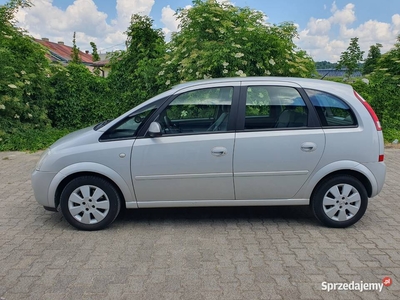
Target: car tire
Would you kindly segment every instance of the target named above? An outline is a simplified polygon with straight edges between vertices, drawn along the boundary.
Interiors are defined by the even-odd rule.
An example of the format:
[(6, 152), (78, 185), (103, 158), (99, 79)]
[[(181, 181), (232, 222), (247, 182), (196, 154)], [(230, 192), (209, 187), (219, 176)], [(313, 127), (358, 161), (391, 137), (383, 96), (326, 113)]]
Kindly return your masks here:
[(72, 180), (66, 185), (61, 194), (60, 201), (61, 211), (65, 219), (74, 227), (81, 230), (91, 231), (104, 229), (112, 223), (119, 213), (121, 206), (121, 200), (118, 192), (114, 186), (109, 182), (102, 178), (94, 176), (81, 176)]
[(328, 227), (339, 228), (344, 228), (352, 225), (359, 221), (366, 211), (368, 204), (368, 196), (365, 186), (355, 177), (347, 175), (338, 175), (327, 179), (320, 183), (316, 188), (311, 198), (311, 207), (316, 218), (323, 224)]

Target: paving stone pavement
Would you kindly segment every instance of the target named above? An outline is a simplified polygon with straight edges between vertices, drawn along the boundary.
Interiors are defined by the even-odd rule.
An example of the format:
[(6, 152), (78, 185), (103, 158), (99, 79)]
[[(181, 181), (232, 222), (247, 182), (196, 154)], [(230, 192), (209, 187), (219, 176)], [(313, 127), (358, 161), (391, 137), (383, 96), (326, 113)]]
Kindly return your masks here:
[[(85, 232), (76, 230), (67, 224), (60, 213), (47, 212), (35, 201), (30, 183), (30, 173), (39, 157), (39, 153), (29, 154), (18, 152), (0, 152), (0, 299), (190, 299), (400, 299), (400, 149), (386, 149), (386, 161), (388, 168), (387, 178), (382, 194), (371, 200), (366, 214), (360, 222), (348, 229), (327, 229), (318, 224), (307, 207), (198, 208), (131, 210), (122, 213), (110, 228), (96, 232)], [(390, 276), (394, 283), (380, 292), (372, 291), (322, 291), (322, 282), (337, 283), (381, 283), (384, 276)]]

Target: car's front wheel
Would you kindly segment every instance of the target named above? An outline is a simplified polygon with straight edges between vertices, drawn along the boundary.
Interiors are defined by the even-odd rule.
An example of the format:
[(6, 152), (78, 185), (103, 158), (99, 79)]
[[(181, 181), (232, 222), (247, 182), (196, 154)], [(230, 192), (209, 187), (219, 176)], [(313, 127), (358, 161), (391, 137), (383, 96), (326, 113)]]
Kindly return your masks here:
[(110, 225), (115, 219), (120, 211), (121, 203), (120, 197), (115, 187), (106, 180), (102, 178), (94, 176), (82, 176), (74, 179), (69, 182), (62, 191), (60, 201), (61, 211), (66, 220), (73, 226), (82, 230), (100, 230)]
[(320, 222), (329, 227), (342, 228), (350, 226), (359, 221), (364, 214), (368, 205), (368, 197), (366, 189), (362, 183), (355, 177), (347, 175), (340, 175), (329, 178), (318, 185), (311, 198), (311, 206), (315, 216)]

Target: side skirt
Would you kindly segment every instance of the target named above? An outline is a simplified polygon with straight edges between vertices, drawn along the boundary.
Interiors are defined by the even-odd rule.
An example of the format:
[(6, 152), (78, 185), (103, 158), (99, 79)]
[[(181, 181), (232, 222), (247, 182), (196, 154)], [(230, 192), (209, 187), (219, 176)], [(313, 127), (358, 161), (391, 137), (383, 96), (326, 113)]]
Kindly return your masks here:
[[(309, 205), (310, 201), (309, 199), (274, 199), (272, 200), (216, 200), (176, 201), (155, 201), (137, 202), (138, 208), (151, 208), (174, 207), (207, 207), (240, 206), (288, 206), (305, 205)], [(127, 204), (127, 208), (133, 208), (130, 207)]]

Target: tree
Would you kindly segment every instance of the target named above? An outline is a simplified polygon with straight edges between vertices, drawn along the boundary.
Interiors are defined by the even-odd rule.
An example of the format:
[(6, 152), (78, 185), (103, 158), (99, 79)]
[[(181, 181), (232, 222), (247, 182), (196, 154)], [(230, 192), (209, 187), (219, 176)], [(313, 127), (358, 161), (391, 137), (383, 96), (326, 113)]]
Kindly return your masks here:
[(382, 45), (383, 44), (377, 43), (374, 45), (370, 46), (370, 47), (367, 58), (365, 61), (362, 74), (364, 75), (372, 73), (376, 67), (381, 56), (380, 47), (381, 49)]
[(14, 17), (20, 8), (25, 8), (33, 6), (30, 0), (10, 0), (9, 2), (5, 4), (0, 6), (0, 19), (1, 23), (0, 26), (14, 26), (16, 22), (15, 21)]
[(92, 48), (92, 58), (93, 62), (98, 61), (100, 60), (100, 56), (99, 56), (96, 44), (94, 42), (90, 42), (90, 44)]
[(321, 62), (316, 62), (315, 65), (316, 65), (316, 69), (335, 69), (337, 65), (336, 63), (332, 63), (327, 61), (319, 61)]
[[(97, 50), (97, 46), (94, 42), (90, 42), (90, 44), (92, 48), (92, 61), (95, 62), (100, 60), (100, 57)], [(94, 67), (93, 73), (98, 76), (99, 76), (101, 72), (100, 71), (99, 67)]]
[(126, 51), (121, 51), (114, 54), (111, 59), (111, 71), (108, 77), (111, 89), (115, 91), (114, 95), (116, 96), (115, 103), (116, 104), (115, 111), (121, 113), (157, 94), (162, 89), (159, 83), (157, 74), (162, 70), (160, 66), (164, 58), (165, 52), (165, 44), (164, 37), (161, 30), (153, 28), (153, 20), (147, 16), (143, 16), (136, 14), (132, 16), (130, 25), (127, 31)]
[(378, 67), (379, 67), (381, 71), (384, 71), (386, 76), (391, 78), (397, 81), (400, 80), (400, 35), (398, 35), (397, 38), (396, 42), (394, 46), (391, 50), (384, 54), (382, 56), (378, 63)]
[(14, 16), (20, 7), (30, 7), (30, 1), (14, 0), (0, 7), (0, 149), (2, 143), (15, 133), (37, 128), (42, 129), (50, 125), (50, 121), (47, 116), (46, 108), (48, 103), (52, 98), (52, 90), (49, 85), (48, 78), (50, 71), (49, 63), (45, 56), (46, 50), (36, 42), (23, 31), (15, 26), (15, 21)]
[(221, 3), (215, 0), (194, 0), (192, 9), (179, 9), (178, 16), (181, 26), (180, 31), (173, 34), (166, 56), (166, 61), (163, 65), (164, 69), (160, 74), (163, 78), (166, 86), (184, 81), (214, 77), (269, 75), (309, 77), (315, 72), (314, 63), (308, 54), (298, 49), (292, 40), (297, 37), (296, 27), (291, 23), (285, 23), (278, 25), (272, 25), (265, 22), (266, 17), (262, 12), (245, 7), (241, 8), (225, 2)]
[(79, 49), (76, 44), (76, 32), (74, 32), (73, 37), (73, 46), (71, 52), (71, 62), (74, 63), (81, 63), (81, 59), (79, 53)]
[(358, 43), (358, 39), (358, 37), (351, 38), (350, 44), (347, 49), (347, 50), (341, 53), (340, 59), (336, 68), (338, 70), (345, 68), (346, 68), (346, 72), (345, 73), (348, 78), (350, 78), (358, 69), (359, 71), (359, 64), (363, 59), (363, 57), (364, 51), (361, 51)]

